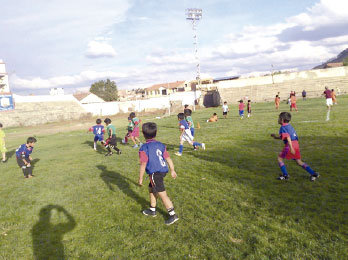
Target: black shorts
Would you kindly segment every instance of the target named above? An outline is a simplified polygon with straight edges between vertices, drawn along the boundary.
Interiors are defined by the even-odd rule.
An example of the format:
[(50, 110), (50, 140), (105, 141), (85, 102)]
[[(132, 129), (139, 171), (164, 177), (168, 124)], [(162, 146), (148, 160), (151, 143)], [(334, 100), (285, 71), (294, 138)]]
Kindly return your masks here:
[(117, 144), (116, 135), (113, 135), (107, 139), (105, 145), (110, 145), (117, 146)]
[(228, 112), (223, 112), (223, 115), (227, 115)]
[[(26, 164), (24, 162), (22, 158), (17, 157), (17, 163), (19, 167), (25, 169), (26, 168)], [(29, 158), (24, 158), (26, 161), (30, 163), (30, 162)]]
[(156, 193), (165, 191), (164, 181), (164, 177), (165, 177), (167, 173), (163, 173), (157, 172), (149, 175), (150, 181), (149, 186), (151, 194), (152, 193)]

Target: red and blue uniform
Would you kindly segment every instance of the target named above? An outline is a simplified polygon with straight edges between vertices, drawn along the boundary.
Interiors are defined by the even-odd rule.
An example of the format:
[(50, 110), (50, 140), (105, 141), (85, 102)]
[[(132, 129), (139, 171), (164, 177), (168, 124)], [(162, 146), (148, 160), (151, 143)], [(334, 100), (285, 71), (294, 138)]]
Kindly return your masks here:
[(154, 139), (149, 139), (151, 140), (147, 140), (146, 144), (142, 145), (139, 151), (139, 156), (141, 164), (142, 163), (147, 163), (146, 168), (146, 173), (150, 175), (154, 173), (166, 173), (168, 172), (168, 168), (167, 164), (165, 160), (169, 157), (169, 153), (167, 152), (166, 147), (164, 144)]
[[(297, 134), (295, 130), (290, 124), (286, 123), (285, 123), (280, 127), (279, 134), (280, 138), (282, 139), (285, 145), (284, 149), (282, 151), (279, 155), (281, 158), (290, 159), (301, 159), (301, 156), (299, 147), (298, 138)], [(290, 137), (293, 148), (295, 150), (295, 154), (291, 153), (287, 138)]]
[(188, 122), (184, 119), (180, 121), (179, 120), (179, 125), (181, 129), (186, 129), (184, 130), (190, 129)]
[(89, 131), (93, 132), (94, 136), (95, 134), (94, 141), (95, 142), (100, 141), (104, 141), (104, 136), (105, 130), (103, 125), (97, 124), (99, 125), (96, 125), (90, 128)]
[(26, 144), (22, 144), (16, 151), (16, 157), (19, 158), (29, 158), (29, 157), (32, 152), (34, 148), (32, 147), (27, 147)]

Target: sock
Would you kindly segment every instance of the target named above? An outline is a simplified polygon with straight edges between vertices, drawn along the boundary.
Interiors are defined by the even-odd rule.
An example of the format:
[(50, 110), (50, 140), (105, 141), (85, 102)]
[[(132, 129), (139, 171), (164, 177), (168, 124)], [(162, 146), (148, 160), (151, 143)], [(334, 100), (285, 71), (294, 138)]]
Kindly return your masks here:
[(311, 166), (310, 168), (307, 164), (305, 164), (301, 167), (304, 169), (309, 173), (312, 175), (315, 175), (316, 173), (312, 168), (311, 170)]
[(179, 148), (179, 153), (182, 153), (183, 151), (183, 145), (180, 145)]
[(288, 173), (285, 165), (282, 161), (282, 163), (279, 163), (279, 166), (284, 176), (288, 176)]
[(96, 149), (96, 142), (94, 142), (94, 149)]
[(174, 216), (175, 214), (174, 208), (174, 207), (167, 210), (170, 216)]
[(112, 152), (108, 144), (106, 147), (106, 148), (110, 154)]
[(150, 209), (153, 213), (154, 212), (156, 211), (156, 207), (151, 207), (150, 205)]
[(197, 142), (193, 142), (193, 146), (200, 146), (201, 148), (202, 144)]
[(112, 148), (118, 152), (121, 151), (115, 146)]

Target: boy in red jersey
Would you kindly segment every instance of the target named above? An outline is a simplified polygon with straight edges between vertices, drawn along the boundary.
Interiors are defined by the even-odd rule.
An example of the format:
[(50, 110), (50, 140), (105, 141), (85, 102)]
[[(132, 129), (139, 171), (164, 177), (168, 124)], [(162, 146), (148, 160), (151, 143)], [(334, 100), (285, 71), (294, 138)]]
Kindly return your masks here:
[(238, 101), (240, 102), (239, 107), (239, 113), (240, 119), (243, 119), (244, 115), (244, 105), (243, 100)]
[(275, 139), (280, 139), (284, 141), (285, 146), (281, 153), (278, 156), (278, 161), (282, 174), (277, 180), (287, 180), (289, 177), (286, 167), (283, 161), (285, 159), (291, 159), (296, 160), (297, 164), (307, 171), (311, 175), (310, 178), (311, 181), (315, 181), (319, 177), (319, 173), (318, 173), (313, 170), (305, 163), (301, 160), (301, 156), (299, 146), (297, 133), (294, 129), (289, 123), (291, 120), (291, 114), (287, 112), (283, 112), (279, 114), (278, 122), (281, 126), (279, 132), (279, 137), (275, 133), (270, 135)]

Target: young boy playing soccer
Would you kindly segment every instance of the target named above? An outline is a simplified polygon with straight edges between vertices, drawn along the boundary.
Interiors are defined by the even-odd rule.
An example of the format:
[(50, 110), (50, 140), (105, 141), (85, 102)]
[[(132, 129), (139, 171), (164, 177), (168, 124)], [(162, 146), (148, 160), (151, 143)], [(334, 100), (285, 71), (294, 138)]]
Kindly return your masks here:
[(179, 124), (179, 130), (181, 131), (180, 140), (179, 152), (176, 152), (175, 155), (180, 156), (182, 156), (183, 149), (183, 145), (185, 141), (190, 142), (188, 143), (194, 146), (192, 147), (202, 147), (205, 151), (205, 144), (203, 143), (194, 142), (193, 139), (194, 139), (191, 133), (191, 131), (189, 127), (189, 125), (185, 119), (185, 117), (184, 113), (180, 113), (176, 116), (178, 116)]
[(97, 148), (97, 142), (100, 141), (103, 146), (105, 144), (104, 139), (104, 135), (105, 131), (104, 126), (100, 123), (102, 123), (102, 121), (101, 119), (97, 119), (96, 122), (97, 125), (92, 126), (94, 127), (89, 128), (89, 132), (93, 132), (94, 136), (95, 134), (94, 141), (94, 149), (96, 152)]
[(134, 126), (132, 122), (132, 120), (129, 116), (128, 119), (127, 133), (122, 141), (123, 144), (127, 144), (128, 142), (128, 140), (131, 136)]
[(286, 167), (283, 161), (285, 159), (291, 159), (296, 160), (297, 164), (307, 171), (310, 175), (310, 181), (314, 181), (319, 178), (319, 174), (313, 170), (305, 163), (301, 159), (300, 149), (299, 148), (298, 137), (295, 130), (289, 123), (291, 120), (291, 114), (287, 112), (283, 112), (279, 114), (278, 122), (281, 126), (279, 132), (279, 137), (275, 133), (270, 135), (275, 139), (280, 139), (284, 141), (285, 146), (281, 153), (278, 156), (278, 161), (282, 174), (277, 180), (287, 180), (289, 177)]
[(155, 140), (157, 129), (156, 123), (149, 122), (142, 125), (142, 131), (146, 141), (146, 143), (142, 145), (139, 151), (140, 164), (139, 179), (138, 184), (142, 186), (145, 170), (149, 177), (150, 181), (149, 186), (150, 204), (150, 208), (142, 211), (144, 215), (155, 217), (156, 215), (157, 198), (160, 197), (169, 214), (169, 218), (165, 222), (166, 225), (171, 225), (179, 219), (174, 210), (174, 206), (166, 192), (164, 184), (164, 178), (168, 172), (168, 167), (165, 161), (166, 160), (171, 170), (171, 176), (175, 179), (177, 175), (174, 169), (174, 165), (164, 144)]
[(30, 155), (32, 152), (34, 148), (34, 146), (37, 141), (34, 137), (29, 137), (27, 140), (26, 144), (22, 144), (16, 151), (17, 164), (22, 170), (25, 178), (31, 178), (33, 177), (31, 164), (32, 158)]
[(240, 119), (243, 119), (244, 115), (244, 105), (243, 100), (238, 101), (240, 102), (239, 107), (239, 113)]
[(248, 100), (247, 107), (248, 114), (248, 118), (251, 117), (251, 100)]
[(229, 112), (229, 109), (226, 101), (225, 101), (222, 107), (223, 111), (223, 116), (226, 120), (227, 117), (227, 113)]
[[(133, 130), (130, 137), (134, 144), (133, 148), (137, 148), (142, 145), (142, 144), (139, 139), (139, 128), (141, 120), (137, 118), (134, 112), (131, 112), (129, 116), (130, 117), (133, 124)], [(139, 146), (138, 147), (137, 142), (139, 142)]]
[(2, 155), (2, 162), (5, 163), (6, 161), (6, 152), (7, 150), (5, 144), (5, 134), (3, 130), (2, 129), (3, 126), (0, 122), (0, 152)]
[(105, 143), (105, 146), (108, 151), (108, 153), (104, 155), (106, 156), (110, 156), (113, 154), (111, 150), (112, 147), (117, 153), (117, 154), (121, 154), (121, 150), (117, 148), (116, 132), (116, 128), (111, 123), (111, 119), (107, 118), (104, 121), (105, 125), (106, 123), (106, 128), (108, 136), (108, 138)]

